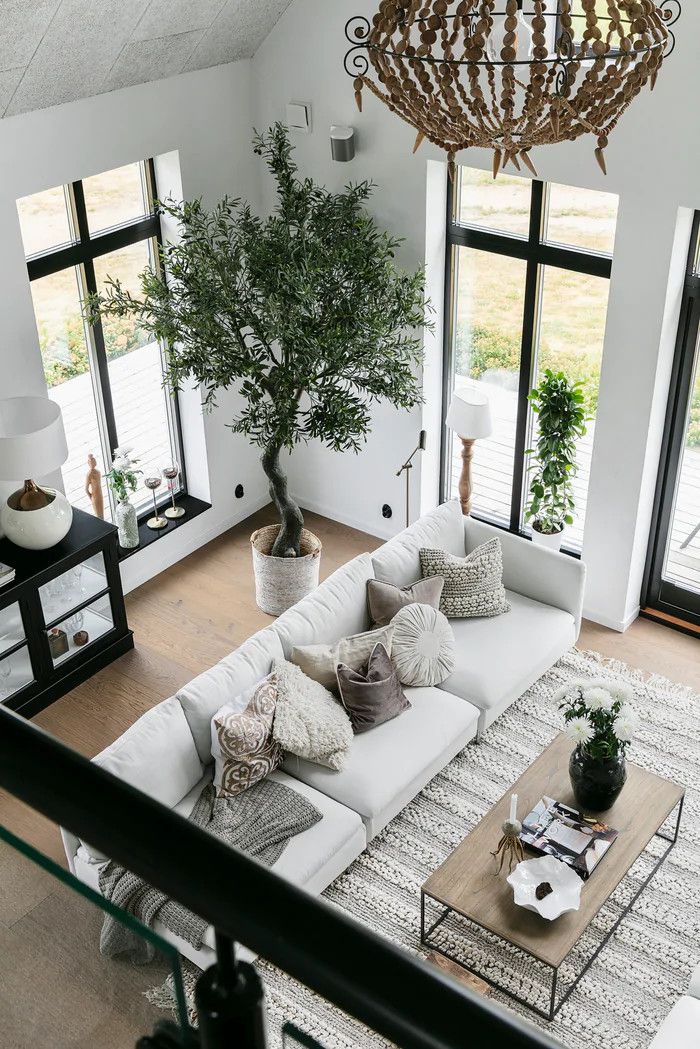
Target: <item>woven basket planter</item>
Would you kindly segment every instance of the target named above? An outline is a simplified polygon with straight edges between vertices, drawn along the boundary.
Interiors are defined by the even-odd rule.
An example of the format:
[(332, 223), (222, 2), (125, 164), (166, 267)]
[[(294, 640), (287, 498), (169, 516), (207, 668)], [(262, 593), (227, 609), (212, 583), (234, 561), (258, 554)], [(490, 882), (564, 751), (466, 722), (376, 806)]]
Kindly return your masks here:
[(259, 608), (265, 613), (276, 616), (281, 614), (318, 587), (322, 544), (316, 536), (305, 528), (301, 532), (301, 556), (297, 558), (272, 557), (270, 552), (280, 530), (281, 525), (270, 525), (257, 530), (251, 537), (252, 551), (256, 588), (256, 601)]

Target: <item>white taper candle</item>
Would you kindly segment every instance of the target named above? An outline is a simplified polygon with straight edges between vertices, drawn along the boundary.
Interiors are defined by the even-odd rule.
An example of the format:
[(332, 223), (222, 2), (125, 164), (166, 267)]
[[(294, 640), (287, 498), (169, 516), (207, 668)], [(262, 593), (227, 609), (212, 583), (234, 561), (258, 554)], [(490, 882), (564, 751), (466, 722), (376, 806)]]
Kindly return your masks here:
[(511, 797), (510, 812), (510, 822), (512, 823), (516, 821), (517, 815), (517, 809), (518, 795), (514, 793)]

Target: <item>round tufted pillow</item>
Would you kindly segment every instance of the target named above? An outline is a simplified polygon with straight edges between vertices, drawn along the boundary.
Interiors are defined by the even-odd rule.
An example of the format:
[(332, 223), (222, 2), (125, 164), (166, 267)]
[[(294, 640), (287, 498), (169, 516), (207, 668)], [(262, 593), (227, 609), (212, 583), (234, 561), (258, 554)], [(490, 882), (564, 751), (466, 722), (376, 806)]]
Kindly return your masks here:
[(445, 615), (435, 608), (424, 604), (411, 604), (400, 610), (390, 623), (394, 628), (391, 658), (397, 669), (402, 684), (416, 686), (434, 686), (446, 680), (455, 669), (455, 642), (452, 629)]

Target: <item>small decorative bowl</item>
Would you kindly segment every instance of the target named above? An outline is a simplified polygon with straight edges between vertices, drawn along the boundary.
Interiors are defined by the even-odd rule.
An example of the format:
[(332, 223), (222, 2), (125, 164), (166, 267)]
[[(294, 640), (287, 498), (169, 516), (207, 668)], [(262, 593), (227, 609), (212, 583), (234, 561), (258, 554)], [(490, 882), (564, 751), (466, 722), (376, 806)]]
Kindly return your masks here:
[[(567, 912), (579, 910), (583, 881), (568, 865), (550, 855), (521, 862), (510, 875), (507, 880), (514, 890), (514, 901), (516, 905), (534, 911), (547, 920), (552, 921)], [(541, 899), (536, 898), (536, 890), (541, 883), (548, 883), (553, 891)]]

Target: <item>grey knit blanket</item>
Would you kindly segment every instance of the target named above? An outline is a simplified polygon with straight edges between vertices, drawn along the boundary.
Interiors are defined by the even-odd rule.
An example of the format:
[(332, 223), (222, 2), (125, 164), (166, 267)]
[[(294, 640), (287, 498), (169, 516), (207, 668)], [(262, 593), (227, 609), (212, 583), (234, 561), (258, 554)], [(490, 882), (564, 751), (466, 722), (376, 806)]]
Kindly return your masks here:
[[(270, 867), (279, 859), (289, 840), (322, 820), (322, 814), (299, 793), (273, 780), (265, 779), (237, 796), (217, 798), (212, 783), (205, 787), (189, 817), (190, 821)], [(196, 949), (201, 948), (208, 923), (125, 868), (110, 861), (102, 868), (99, 878), (100, 891), (107, 900), (151, 929), (158, 918), (171, 933), (183, 939)], [(100, 940), (100, 952), (108, 958), (126, 954), (132, 961), (142, 964), (151, 961), (156, 953), (153, 945), (109, 914), (105, 914)]]

